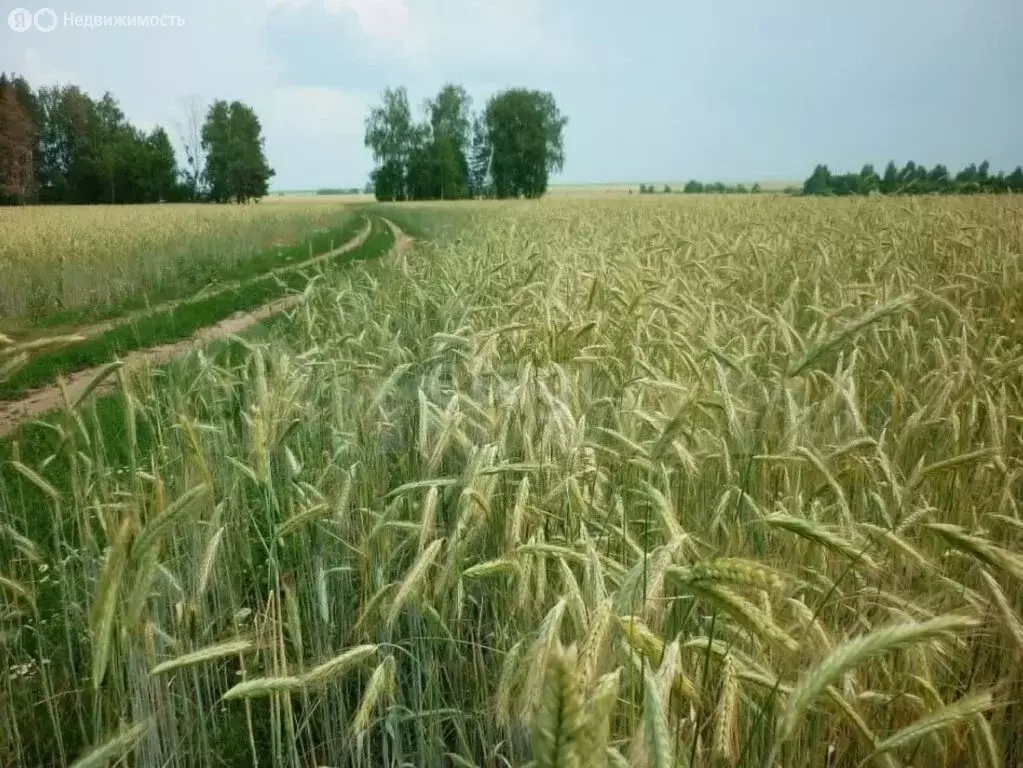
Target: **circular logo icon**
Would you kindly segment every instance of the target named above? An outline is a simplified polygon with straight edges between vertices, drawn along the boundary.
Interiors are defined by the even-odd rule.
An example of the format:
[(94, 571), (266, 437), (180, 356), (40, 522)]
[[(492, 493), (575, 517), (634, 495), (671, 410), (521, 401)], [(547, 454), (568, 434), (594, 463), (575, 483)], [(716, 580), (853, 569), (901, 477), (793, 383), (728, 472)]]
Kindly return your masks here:
[(37, 29), (42, 32), (50, 32), (57, 26), (58, 20), (56, 12), (49, 8), (41, 8), (34, 14), (33, 19), (34, 24)]
[(16, 32), (25, 32), (32, 28), (33, 20), (33, 14), (29, 10), (22, 8), (14, 8), (8, 15), (8, 23), (10, 28)]

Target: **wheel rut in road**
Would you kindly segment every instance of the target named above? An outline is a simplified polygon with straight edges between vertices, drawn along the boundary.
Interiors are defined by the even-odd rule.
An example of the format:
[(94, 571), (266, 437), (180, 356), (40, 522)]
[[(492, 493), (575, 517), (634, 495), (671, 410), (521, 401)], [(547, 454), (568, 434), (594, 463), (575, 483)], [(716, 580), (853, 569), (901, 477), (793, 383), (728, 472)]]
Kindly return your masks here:
[[(25, 423), (65, 406), (65, 396), (73, 407), (80, 405), (84, 395), (94, 396), (117, 388), (116, 378), (109, 376), (94, 388), (90, 388), (97, 376), (109, 368), (110, 363), (73, 372), (63, 378), (63, 391), (59, 384), (48, 385), (31, 391), (16, 401), (0, 401), (0, 438), (10, 435)], [(298, 305), (303, 295), (293, 294), (267, 303), (252, 311), (242, 312), (201, 329), (187, 339), (131, 352), (120, 359), (121, 367), (132, 370), (145, 366), (158, 366), (218, 340), (227, 339)], [(357, 248), (369, 238), (372, 222), (367, 220), (367, 226), (360, 234), (339, 248), (298, 265), (289, 265), (288, 270), (315, 264)], [(415, 241), (388, 219), (382, 219), (394, 235), (393, 252), (403, 259)]]

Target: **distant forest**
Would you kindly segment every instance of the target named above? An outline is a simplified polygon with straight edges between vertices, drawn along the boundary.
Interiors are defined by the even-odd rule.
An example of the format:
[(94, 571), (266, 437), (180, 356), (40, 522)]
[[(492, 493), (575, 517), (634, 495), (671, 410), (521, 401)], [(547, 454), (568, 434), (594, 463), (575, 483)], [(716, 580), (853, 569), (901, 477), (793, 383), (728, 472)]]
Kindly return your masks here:
[(171, 202), (175, 201), (220, 202), (257, 200), (267, 194), (269, 179), (275, 174), (266, 161), (261, 124), (252, 108), (239, 101), (214, 101), (204, 113), (197, 103), (183, 115), (184, 162), (179, 165), (168, 134), (161, 126), (146, 132), (128, 122), (116, 99), (108, 91), (97, 101), (72, 84), (34, 89), (23, 77), (0, 74), (0, 204), (67, 203), (78, 204)]
[[(1018, 166), (1009, 174), (1002, 172), (991, 174), (989, 161), (967, 166), (953, 176), (942, 163), (930, 168), (912, 161), (900, 168), (891, 160), (880, 177), (872, 164), (865, 164), (859, 173), (833, 174), (826, 165), (817, 165), (802, 187), (787, 187), (784, 194), (808, 196), (863, 196), (875, 194), (893, 195), (924, 194), (999, 194), (1023, 192), (1023, 167)], [(679, 192), (690, 194), (755, 194), (763, 191), (758, 183), (748, 187), (742, 184), (730, 185), (719, 182), (703, 182), (690, 179)], [(658, 191), (654, 184), (640, 184), (639, 194), (653, 194)], [(674, 192), (669, 185), (664, 185), (660, 192), (667, 194)]]
[(865, 164), (859, 173), (832, 174), (826, 165), (818, 165), (803, 186), (801, 194), (811, 196), (842, 196), (880, 194), (891, 195), (918, 194), (1000, 194), (1012, 192), (1023, 192), (1023, 169), (1019, 165), (1008, 175), (1002, 172), (991, 174), (989, 163), (971, 164), (952, 175), (946, 166), (939, 164), (930, 169), (910, 161), (901, 170), (890, 160), (881, 176), (876, 173), (873, 165)]

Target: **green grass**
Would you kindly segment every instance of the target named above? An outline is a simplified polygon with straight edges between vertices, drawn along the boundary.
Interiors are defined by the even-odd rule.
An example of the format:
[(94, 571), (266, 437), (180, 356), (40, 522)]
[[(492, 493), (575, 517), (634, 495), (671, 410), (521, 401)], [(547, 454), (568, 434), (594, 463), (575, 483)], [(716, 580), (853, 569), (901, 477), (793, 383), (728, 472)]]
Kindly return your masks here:
[[(235, 289), (147, 314), (130, 323), (115, 327), (99, 335), (38, 356), (0, 384), (0, 400), (15, 400), (30, 390), (53, 381), (57, 376), (104, 364), (126, 353), (188, 338), (201, 329), (214, 324), (239, 312), (249, 311), (290, 293), (302, 291), (315, 274), (315, 270), (298, 270), (252, 280)], [(375, 220), (373, 232), (361, 247), (338, 256), (330, 262), (339, 264), (380, 255), (391, 246), (393, 238), (389, 230), (379, 222)]]
[(215, 259), (190, 261), (175, 281), (156, 290), (103, 305), (55, 312), (42, 317), (29, 320), (28, 327), (43, 329), (85, 324), (116, 318), (131, 312), (192, 296), (198, 291), (224, 283), (249, 280), (274, 270), (290, 266), (329, 251), (356, 236), (365, 224), (365, 220), (354, 208), (344, 216), (342, 223), (325, 231), (314, 233), (296, 244), (288, 247), (267, 249), (239, 263), (225, 265)]

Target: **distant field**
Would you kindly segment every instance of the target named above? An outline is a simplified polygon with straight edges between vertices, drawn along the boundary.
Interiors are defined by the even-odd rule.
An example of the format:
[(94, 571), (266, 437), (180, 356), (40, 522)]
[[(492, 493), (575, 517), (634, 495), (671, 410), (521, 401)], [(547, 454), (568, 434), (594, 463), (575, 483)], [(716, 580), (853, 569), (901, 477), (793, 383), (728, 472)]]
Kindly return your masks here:
[(340, 194), (317, 194), (315, 190), (303, 191), (277, 193), (273, 193), (262, 199), (261, 203), (296, 203), (326, 201), (334, 201), (343, 203), (366, 202), (375, 200), (375, 196), (361, 193)]
[(0, 331), (5, 321), (31, 322), (55, 313), (93, 310), (146, 297), (151, 301), (199, 289), (224, 274), (236, 271), (246, 260), (270, 249), (288, 249), (319, 230), (340, 228), (352, 198), (279, 198), (280, 204), (216, 205), (76, 206), (0, 208), (0, 307)]
[(553, 195), (546, 200), (367, 206), (420, 237), (415, 249), (319, 275), (272, 333), (124, 381), (121, 392), (0, 443), (0, 650), (9, 680), (0, 697), (0, 764), (162, 766), (413, 766), (777, 768), (1018, 765), (1023, 724), (1023, 294), (1021, 197), (796, 199), (778, 196), (611, 196), (604, 199)]

